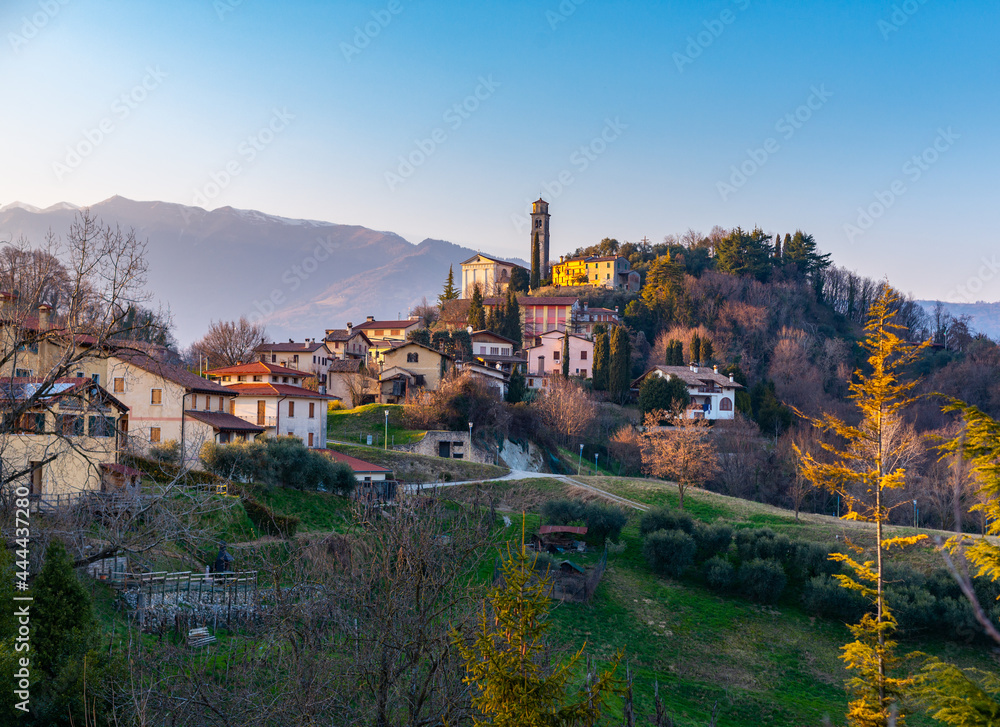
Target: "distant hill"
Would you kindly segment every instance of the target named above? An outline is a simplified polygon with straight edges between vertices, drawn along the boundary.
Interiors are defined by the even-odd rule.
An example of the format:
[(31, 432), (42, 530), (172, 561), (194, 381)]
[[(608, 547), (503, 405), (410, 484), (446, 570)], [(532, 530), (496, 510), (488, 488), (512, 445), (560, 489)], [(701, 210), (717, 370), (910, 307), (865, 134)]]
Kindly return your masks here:
[[(383, 319), (404, 315), (425, 297), (435, 303), (451, 264), (459, 276), (459, 263), (475, 254), (475, 250), (444, 241), (428, 239), (415, 245), (392, 232), (377, 231), (358, 226), (283, 218), (256, 211), (224, 207), (212, 211), (165, 202), (138, 202), (116, 196), (90, 207), (104, 222), (134, 228), (141, 238), (148, 239), (149, 287), (152, 293), (172, 310), (180, 343), (187, 345), (204, 334), (211, 320), (238, 318), (242, 314), (264, 318), (272, 338), (321, 337), (325, 328), (343, 327), (347, 321), (357, 323), (370, 314)], [(40, 243), (49, 229), (64, 236), (78, 208), (64, 202), (43, 210), (16, 202), (0, 209), (0, 239), (24, 237)]]
[[(1000, 340), (1000, 302), (986, 302), (981, 301), (974, 303), (959, 303), (941, 302), (945, 309), (954, 317), (969, 316), (971, 320), (970, 327), (976, 331), (984, 334), (995, 340)], [(933, 312), (938, 301), (928, 300), (916, 300), (929, 314)]]

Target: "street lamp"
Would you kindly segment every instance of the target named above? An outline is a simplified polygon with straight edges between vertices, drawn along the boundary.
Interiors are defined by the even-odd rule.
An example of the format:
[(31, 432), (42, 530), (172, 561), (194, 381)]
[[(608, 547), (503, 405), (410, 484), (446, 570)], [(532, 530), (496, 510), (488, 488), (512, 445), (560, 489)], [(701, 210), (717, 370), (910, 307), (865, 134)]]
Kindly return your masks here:
[(582, 455), (584, 447), (584, 444), (581, 443), (580, 446), (578, 461), (578, 476), (580, 475), (582, 463)]
[(917, 501), (915, 498), (913, 501), (914, 529), (918, 527), (917, 510)]
[(473, 451), (472, 438), (473, 422), (468, 422), (469, 434), (469, 450), (467, 456), (470, 461), (472, 460)]
[(385, 434), (384, 449), (387, 450), (388, 439), (387, 430), (389, 413), (388, 409), (384, 411), (385, 419)]
[(598, 463), (599, 453), (595, 452), (595, 477), (598, 473), (597, 469)]

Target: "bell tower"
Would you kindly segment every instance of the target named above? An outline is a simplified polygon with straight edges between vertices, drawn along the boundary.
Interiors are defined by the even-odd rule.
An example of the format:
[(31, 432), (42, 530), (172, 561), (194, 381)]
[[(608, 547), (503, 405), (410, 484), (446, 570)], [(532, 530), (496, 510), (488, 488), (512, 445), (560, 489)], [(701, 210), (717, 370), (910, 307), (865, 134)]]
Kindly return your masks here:
[(531, 232), (529, 240), (529, 261), (531, 257), (531, 246), (537, 233), (539, 237), (541, 262), (540, 279), (550, 278), (549, 264), (550, 258), (550, 245), (549, 224), (550, 216), (548, 210), (548, 203), (540, 198), (532, 204), (531, 225)]

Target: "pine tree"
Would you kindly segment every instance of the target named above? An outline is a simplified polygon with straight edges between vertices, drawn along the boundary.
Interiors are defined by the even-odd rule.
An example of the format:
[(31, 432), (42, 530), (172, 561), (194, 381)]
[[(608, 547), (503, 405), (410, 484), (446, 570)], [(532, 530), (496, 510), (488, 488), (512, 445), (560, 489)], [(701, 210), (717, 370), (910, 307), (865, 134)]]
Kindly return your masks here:
[(473, 287), (468, 318), (468, 325), (472, 327), (475, 332), (486, 329), (486, 317), (483, 302), (483, 296), (481, 286), (476, 282)]
[(503, 320), (503, 300), (498, 300), (496, 304), (491, 306), (486, 318), (485, 329), (495, 333), (503, 334), (501, 332)]
[(774, 258), (776, 262), (780, 261), (782, 258), (782, 240), (780, 234), (776, 234), (775, 238), (774, 253)]
[(628, 399), (630, 388), (631, 353), (631, 343), (627, 329), (623, 326), (615, 326), (610, 339), (610, 355), (608, 389), (613, 399), (619, 403), (623, 403)]
[(505, 401), (512, 404), (520, 403), (524, 398), (526, 392), (525, 377), (521, 371), (519, 366), (515, 365), (510, 377), (506, 394), (505, 395)]
[(538, 232), (535, 232), (532, 244), (531, 255), (531, 271), (529, 285), (530, 289), (533, 290), (540, 288), (541, 274), (541, 257), (539, 236)]
[(701, 341), (701, 359), (706, 365), (710, 366), (712, 365), (713, 349), (713, 345), (710, 339), (706, 338)]
[(503, 330), (501, 334), (515, 342), (515, 350), (519, 350), (523, 344), (521, 316), (521, 311), (515, 290), (508, 286), (504, 307)]
[(862, 346), (868, 353), (869, 373), (856, 370), (848, 394), (862, 418), (856, 427), (831, 414), (810, 421), (820, 430), (836, 435), (847, 444), (842, 451), (828, 442), (821, 445), (828, 455), (822, 462), (795, 446), (805, 480), (840, 497), (848, 509), (845, 519), (875, 522), (876, 561), (859, 562), (846, 553), (832, 553), (831, 559), (844, 563), (854, 575), (836, 575), (842, 586), (863, 595), (872, 602), (874, 614), (867, 614), (852, 630), (855, 640), (844, 647), (843, 661), (854, 674), (847, 684), (853, 698), (849, 705), (848, 722), (855, 726), (888, 724), (891, 713), (900, 706), (899, 697), (910, 682), (889, 675), (894, 659), (891, 635), (897, 626), (885, 600), (885, 550), (892, 545), (907, 545), (918, 541), (925, 536), (885, 538), (884, 529), (892, 509), (885, 492), (905, 486), (906, 470), (899, 464), (917, 443), (917, 437), (902, 418), (903, 410), (913, 402), (915, 381), (904, 381), (900, 378), (930, 342), (913, 347), (899, 335), (906, 329), (894, 322), (898, 299), (886, 283), (871, 308)]
[(673, 343), (673, 365), (680, 366), (684, 366), (683, 345), (682, 341), (675, 339)]
[(465, 664), (466, 676), (464, 680), (472, 689), (472, 706), (479, 713), (472, 723), (478, 727), (566, 727), (584, 724), (596, 724), (608, 697), (614, 688), (614, 674), (621, 657), (617, 655), (608, 671), (600, 672), (585, 688), (570, 693), (569, 686), (583, 652), (582, 648), (566, 662), (553, 669), (546, 665), (548, 650), (545, 637), (549, 628), (550, 592), (551, 584), (547, 577), (537, 578), (533, 560), (523, 545), (502, 560), (499, 581), (489, 594), (470, 640), (463, 639), (458, 632), (453, 632), (452, 639)]
[(527, 270), (518, 266), (512, 270), (508, 287), (516, 293), (524, 293), (528, 292), (530, 284), (530, 276)]
[(701, 339), (698, 333), (694, 332), (691, 337), (690, 342), (690, 357), (691, 363), (697, 365), (700, 363), (702, 354), (701, 349)]
[(448, 275), (442, 294), (438, 297), (439, 305), (443, 308), (446, 302), (460, 298), (459, 297), (459, 293), (455, 286), (454, 281), (453, 266), (450, 266)]
[(570, 354), (569, 335), (568, 327), (564, 334), (562, 344), (562, 354), (561, 356), (562, 360), (561, 365), (563, 377), (568, 377), (570, 370), (570, 363), (569, 358)]
[(745, 232), (740, 228), (736, 228), (725, 238), (716, 244), (716, 263), (718, 271), (740, 276), (749, 275), (762, 281), (766, 280), (773, 265), (771, 241), (770, 236), (757, 229), (749, 233)]
[(604, 391), (608, 389), (609, 374), (608, 370), (609, 366), (609, 335), (606, 330), (596, 334), (594, 341), (594, 357), (592, 377), (592, 386), (594, 391)]

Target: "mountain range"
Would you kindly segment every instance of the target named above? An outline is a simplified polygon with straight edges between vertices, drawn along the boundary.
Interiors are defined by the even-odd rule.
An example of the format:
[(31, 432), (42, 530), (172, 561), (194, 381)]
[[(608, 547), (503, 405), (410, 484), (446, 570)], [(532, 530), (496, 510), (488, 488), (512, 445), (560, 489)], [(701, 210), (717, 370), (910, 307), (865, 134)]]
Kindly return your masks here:
[[(322, 337), (325, 330), (363, 321), (369, 314), (383, 320), (404, 317), (425, 298), (435, 304), (451, 265), (455, 267), (456, 285), (460, 285), (460, 263), (475, 254), (475, 250), (442, 240), (426, 239), (416, 245), (395, 234), (358, 226), (285, 218), (254, 211), (223, 207), (211, 211), (172, 203), (135, 201), (116, 196), (91, 206), (91, 211), (105, 223), (135, 230), (140, 239), (148, 240), (148, 286), (155, 299), (170, 309), (179, 341), (185, 346), (204, 335), (211, 321), (236, 319), (243, 315), (264, 321), (271, 339)], [(40, 244), (49, 230), (65, 236), (79, 208), (64, 202), (42, 210), (19, 202), (0, 207), (0, 240), (24, 237)]]
[[(975, 332), (982, 333), (994, 340), (1000, 341), (1000, 302), (989, 302), (980, 301), (973, 303), (963, 303), (941, 302), (944, 309), (954, 318), (969, 316), (969, 325)], [(930, 300), (918, 300), (917, 303), (922, 306), (928, 314), (932, 314), (938, 301)]]

